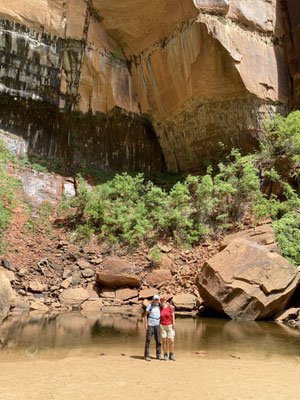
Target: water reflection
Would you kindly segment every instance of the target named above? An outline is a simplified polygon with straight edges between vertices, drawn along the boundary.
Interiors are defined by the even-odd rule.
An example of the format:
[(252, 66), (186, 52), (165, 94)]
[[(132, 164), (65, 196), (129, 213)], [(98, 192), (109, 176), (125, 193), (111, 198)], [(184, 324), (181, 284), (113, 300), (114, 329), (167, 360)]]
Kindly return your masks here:
[[(78, 355), (118, 354), (123, 353), (136, 356), (143, 354), (144, 338), (145, 334), (141, 317), (128, 316), (112, 314), (83, 315), (79, 313), (65, 313), (56, 315), (40, 315), (31, 314), (8, 318), (0, 327), (0, 360), (21, 359), (29, 357), (41, 358), (46, 357), (64, 357)], [(300, 357), (300, 331), (273, 323), (259, 322), (240, 322), (227, 320), (211, 319), (177, 318), (176, 335), (176, 355), (197, 357), (196, 352), (205, 352), (205, 356), (211, 358), (227, 357), (231, 355), (241, 356), (245, 358), (273, 358)]]

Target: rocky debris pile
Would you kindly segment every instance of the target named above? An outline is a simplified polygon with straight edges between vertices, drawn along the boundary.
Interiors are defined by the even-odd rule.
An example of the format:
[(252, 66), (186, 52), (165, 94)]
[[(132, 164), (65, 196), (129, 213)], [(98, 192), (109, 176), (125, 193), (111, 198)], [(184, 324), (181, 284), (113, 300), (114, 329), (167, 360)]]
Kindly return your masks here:
[[(206, 243), (195, 250), (179, 250), (170, 245), (160, 245), (161, 259), (154, 265), (151, 258), (149, 249), (140, 250), (133, 254), (128, 255), (123, 249), (113, 253), (104, 246), (96, 248), (80, 248), (65, 240), (61, 240), (55, 245), (50, 242), (46, 250), (38, 253), (45, 258), (37, 260), (36, 255), (37, 249), (32, 246), (30, 238), (22, 251), (27, 256), (22, 259), (22, 253), (12, 254), (11, 258), (13, 262), (2, 260), (2, 269), (8, 274), (13, 288), (17, 294), (17, 300), (14, 312), (21, 312), (28, 309), (44, 312), (49, 310), (62, 311), (69, 309), (81, 309), (85, 312), (103, 311), (116, 312), (141, 312), (153, 295), (157, 293), (166, 295), (170, 302), (175, 295), (185, 295), (190, 299), (186, 304), (183, 300), (173, 303), (177, 311), (197, 311), (199, 306), (202, 302), (195, 284), (195, 279), (198, 265), (217, 251), (220, 242)], [(30, 261), (30, 254), (34, 255)]]
[(200, 294), (206, 305), (220, 312), (224, 313), (233, 319), (246, 319), (250, 320), (263, 319), (273, 316), (284, 309), (298, 285), (300, 276), (298, 270), (280, 255), (268, 251), (263, 247), (254, 242), (243, 239), (235, 239), (228, 244), (226, 248), (205, 263), (197, 276), (197, 284)]
[[(73, 309), (81, 309), (83, 313), (105, 312), (140, 313), (156, 293), (164, 294), (174, 306), (177, 312), (188, 313), (202, 312), (215, 301), (219, 305), (213, 308), (226, 312), (233, 318), (263, 318), (271, 314), (269, 304), (277, 304), (275, 312), (279, 310), (279, 303), (284, 306), (292, 291), (293, 281), (284, 290), (285, 281), (291, 275), (290, 266), (281, 273), (274, 267), (278, 249), (272, 228), (266, 224), (213, 241), (208, 241), (199, 245), (192, 250), (179, 250), (171, 243), (158, 243), (159, 260), (153, 261), (152, 249), (142, 248), (132, 254), (123, 248), (113, 249), (106, 246), (92, 243), (83, 247), (67, 240), (67, 235), (60, 230), (56, 230), (50, 236), (44, 231), (30, 233), (23, 228), (27, 220), (23, 210), (14, 209), (14, 220), (7, 233), (7, 237), (9, 245), (1, 266), (16, 294), (14, 312), (21, 312), (32, 309), (41, 312), (53, 311), (58, 312)], [(253, 258), (252, 266), (246, 255), (232, 253), (224, 260), (222, 254), (231, 252), (231, 246), (237, 238), (244, 240), (258, 252)], [(258, 260), (270, 266), (268, 273), (259, 275), (259, 268), (255, 267)], [(210, 270), (217, 257), (221, 257), (218, 266), (221, 272)], [(230, 264), (233, 260), (237, 264), (241, 263), (241, 270)], [(299, 307), (293, 303), (290, 307)], [(245, 278), (246, 270), (250, 273)], [(230, 270), (233, 276), (227, 275)], [(213, 281), (214, 288), (210, 287)], [(272, 253), (266, 250), (276, 251)]]

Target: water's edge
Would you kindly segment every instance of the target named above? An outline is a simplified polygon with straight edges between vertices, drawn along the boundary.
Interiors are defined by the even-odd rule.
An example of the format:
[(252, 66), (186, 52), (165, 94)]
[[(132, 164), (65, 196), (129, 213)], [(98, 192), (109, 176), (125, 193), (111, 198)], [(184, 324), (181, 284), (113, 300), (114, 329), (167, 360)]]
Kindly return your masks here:
[[(131, 356), (143, 356), (145, 333), (141, 316), (132, 316), (102, 313), (87, 315), (77, 312), (54, 315), (38, 315), (31, 313), (16, 317), (11, 316), (4, 321), (0, 327), (0, 361), (24, 360), (28, 359), (61, 358), (75, 356), (100, 355), (98, 354), (116, 355), (125, 354)], [(237, 321), (207, 318), (177, 317), (176, 328), (175, 349), (178, 356), (217, 358), (237, 357), (251, 359), (287, 359), (300, 357), (300, 331), (289, 327), (271, 322)], [(152, 350), (154, 355), (154, 338)]]

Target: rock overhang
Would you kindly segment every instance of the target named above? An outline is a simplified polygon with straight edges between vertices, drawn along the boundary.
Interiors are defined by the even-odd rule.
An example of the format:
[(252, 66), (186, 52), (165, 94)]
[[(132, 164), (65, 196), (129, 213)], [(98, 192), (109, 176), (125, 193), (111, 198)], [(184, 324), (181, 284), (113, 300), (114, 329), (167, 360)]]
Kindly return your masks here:
[(178, 24), (197, 16), (197, 11), (192, 0), (146, 0), (121, 0), (91, 0), (90, 6), (96, 13), (102, 25), (111, 37), (113, 37), (124, 49), (127, 56), (140, 53), (171, 34), (169, 33), (174, 30)]
[[(92, 0), (88, 2), (83, 0), (53, 1), (51, 8), (46, 4), (42, 11), (35, 2), (30, 9), (28, 0), (16, 1), (4, 0), (0, 6), (0, 16), (23, 24), (34, 31), (46, 33), (64, 40), (62, 61), (56, 73), (59, 84), (52, 82), (47, 88), (47, 80), (25, 76), (25, 81), (18, 83), (5, 79), (4, 86), (25, 86), (24, 95), (56, 103), (61, 110), (78, 110), (84, 113), (107, 113), (118, 107), (130, 113), (141, 114), (151, 121), (155, 129), (169, 171), (187, 170), (200, 167), (203, 160), (215, 155), (215, 147), (221, 139), (229, 146), (252, 147), (252, 133), (260, 129), (264, 120), (269, 118), (276, 112), (287, 112), (290, 94), (288, 70), (281, 38), (282, 34), (281, 10), (277, 1), (256, 0), (250, 4), (243, 0), (148, 0)], [(16, 65), (11, 65), (6, 75), (11, 74)], [(46, 90), (41, 90), (46, 83)]]

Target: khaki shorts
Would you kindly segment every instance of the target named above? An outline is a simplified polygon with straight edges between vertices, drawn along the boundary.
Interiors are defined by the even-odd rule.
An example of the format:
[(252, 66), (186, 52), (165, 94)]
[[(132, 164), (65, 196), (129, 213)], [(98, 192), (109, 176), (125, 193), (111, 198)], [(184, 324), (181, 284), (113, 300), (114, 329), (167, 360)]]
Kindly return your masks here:
[(175, 335), (175, 330), (173, 329), (173, 325), (160, 325), (161, 338), (164, 339), (168, 338), (169, 339), (174, 339)]

